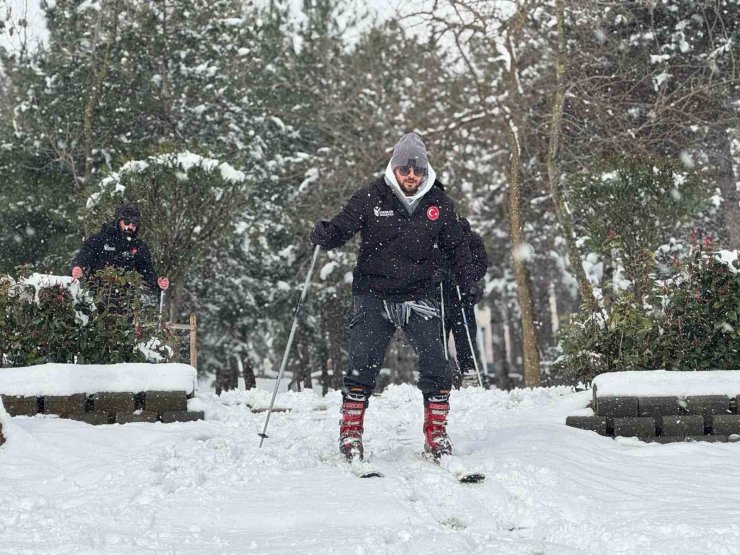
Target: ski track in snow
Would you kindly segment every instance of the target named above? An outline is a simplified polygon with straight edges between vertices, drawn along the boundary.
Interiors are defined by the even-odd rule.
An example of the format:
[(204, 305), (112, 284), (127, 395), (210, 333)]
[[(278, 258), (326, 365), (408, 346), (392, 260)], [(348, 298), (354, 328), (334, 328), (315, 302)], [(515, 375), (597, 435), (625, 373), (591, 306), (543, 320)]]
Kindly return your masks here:
[[(263, 401), (270, 393), (261, 391), (202, 394), (191, 403), (207, 412), (205, 422), (174, 424), (134, 424), (97, 427), (52, 417), (14, 418), (9, 441), (0, 450), (0, 554), (135, 553), (396, 554), (437, 553), (567, 554), (586, 553), (736, 553), (740, 535), (740, 445), (695, 443), (659, 445), (624, 439), (614, 440), (564, 426), (565, 416), (587, 405), (590, 392), (572, 393), (567, 388), (503, 391), (464, 390), (452, 393), (449, 431), (457, 454), (469, 466), (488, 475), (484, 484), (459, 484), (451, 474), (417, 458), (422, 446), (422, 399), (415, 387), (393, 386), (371, 401), (366, 418), (365, 444), (368, 460), (387, 477), (360, 480), (339, 460), (337, 442), (340, 396), (334, 391), (322, 401), (311, 392), (280, 394), (278, 401), (294, 409), (288, 413), (273, 413), (263, 449), (257, 448), (265, 414), (251, 414), (244, 402)], [(326, 410), (311, 410), (325, 403)]]

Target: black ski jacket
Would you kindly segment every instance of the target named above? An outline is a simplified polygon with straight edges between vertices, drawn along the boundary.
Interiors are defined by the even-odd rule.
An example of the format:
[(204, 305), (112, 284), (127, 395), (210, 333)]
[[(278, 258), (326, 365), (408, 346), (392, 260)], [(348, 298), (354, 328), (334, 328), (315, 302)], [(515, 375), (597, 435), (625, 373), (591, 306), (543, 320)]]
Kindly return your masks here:
[(327, 249), (339, 248), (357, 232), (361, 232), (361, 245), (353, 280), (353, 295), (370, 294), (389, 301), (398, 302), (435, 297), (433, 276), (435, 268), (433, 258), (436, 244), (449, 260), (456, 277), (463, 286), (471, 285), (471, 257), (464, 231), (455, 212), (453, 202), (444, 192), (439, 181), (423, 196), (412, 216), (382, 177), (357, 191), (334, 218), (317, 222), (311, 236), (313, 242)]
[(142, 277), (142, 281), (155, 291), (160, 291), (153, 266), (149, 249), (145, 242), (134, 235), (129, 237), (122, 233), (115, 222), (103, 224), (100, 232), (88, 238), (73, 260), (71, 267), (80, 266), (88, 277), (107, 266), (112, 266), (137, 271)]

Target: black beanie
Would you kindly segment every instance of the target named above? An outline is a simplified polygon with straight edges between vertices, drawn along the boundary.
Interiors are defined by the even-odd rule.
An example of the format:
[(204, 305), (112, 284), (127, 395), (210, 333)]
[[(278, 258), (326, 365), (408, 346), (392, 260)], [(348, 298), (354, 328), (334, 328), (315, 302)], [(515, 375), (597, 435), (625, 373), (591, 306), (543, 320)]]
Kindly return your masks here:
[(117, 207), (115, 211), (114, 220), (116, 223), (123, 219), (134, 223), (138, 226), (141, 222), (141, 215), (137, 206), (133, 203), (125, 203)]

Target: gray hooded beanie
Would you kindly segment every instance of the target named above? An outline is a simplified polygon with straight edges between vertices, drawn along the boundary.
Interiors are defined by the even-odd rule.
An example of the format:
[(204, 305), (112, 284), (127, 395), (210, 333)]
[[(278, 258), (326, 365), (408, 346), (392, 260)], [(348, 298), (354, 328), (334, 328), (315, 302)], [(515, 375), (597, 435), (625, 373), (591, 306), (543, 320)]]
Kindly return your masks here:
[[(391, 188), (407, 209), (409, 216), (413, 214), (420, 201), (433, 185), (436, 179), (436, 174), (429, 164), (425, 146), (419, 135), (413, 132), (403, 135), (394, 148), (391, 160), (389, 162), (384, 175), (385, 182)], [(409, 197), (404, 193), (396, 179), (393, 170), (402, 166), (413, 166), (427, 169), (427, 174), (420, 185), (419, 189), (415, 195)]]

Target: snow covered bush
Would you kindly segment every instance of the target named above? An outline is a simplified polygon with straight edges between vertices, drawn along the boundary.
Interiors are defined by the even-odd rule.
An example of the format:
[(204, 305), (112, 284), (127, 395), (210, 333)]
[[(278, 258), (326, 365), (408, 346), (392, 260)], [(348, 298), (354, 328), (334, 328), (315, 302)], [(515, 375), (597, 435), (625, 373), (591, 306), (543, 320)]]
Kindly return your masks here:
[(660, 312), (658, 345), (662, 347), (656, 353), (660, 358), (661, 368), (700, 369), (716, 368), (723, 369), (740, 369), (740, 259), (737, 252), (722, 251), (718, 253), (711, 253), (711, 241), (707, 240), (704, 248), (696, 248), (689, 259), (685, 270), (671, 283), (665, 284), (655, 295), (656, 303), (662, 300), (663, 308)]
[(33, 275), (15, 278), (7, 276), (0, 279), (0, 348), (3, 366), (26, 366), (51, 362), (62, 363), (94, 363), (145, 362), (151, 358), (151, 347), (145, 349), (144, 341), (155, 336), (158, 341), (154, 353), (158, 361), (169, 362), (176, 337), (163, 330), (157, 330), (157, 313), (155, 303), (143, 297), (140, 290), (141, 276), (137, 273), (110, 268), (97, 273), (93, 280), (76, 281), (66, 277)]
[(648, 295), (640, 302), (632, 292), (627, 292), (595, 313), (584, 311), (574, 316), (563, 332), (560, 345), (563, 354), (551, 366), (551, 373), (557, 382), (575, 383), (590, 380), (597, 375), (609, 371), (666, 369), (675, 370), (740, 369), (740, 259), (737, 252), (721, 251), (717, 253), (711, 251), (711, 240), (696, 246), (685, 262), (675, 261), (676, 272), (670, 279), (654, 281)]
[(248, 184), (245, 174), (226, 163), (189, 152), (164, 154), (126, 163), (116, 172), (110, 174), (90, 188), (87, 204), (88, 215), (86, 219), (88, 231), (96, 231), (101, 222), (110, 220), (116, 206), (124, 202), (135, 202), (142, 211), (141, 237), (149, 244), (155, 268), (159, 275), (167, 275), (176, 287), (192, 269), (231, 232), (236, 218), (245, 208)]

